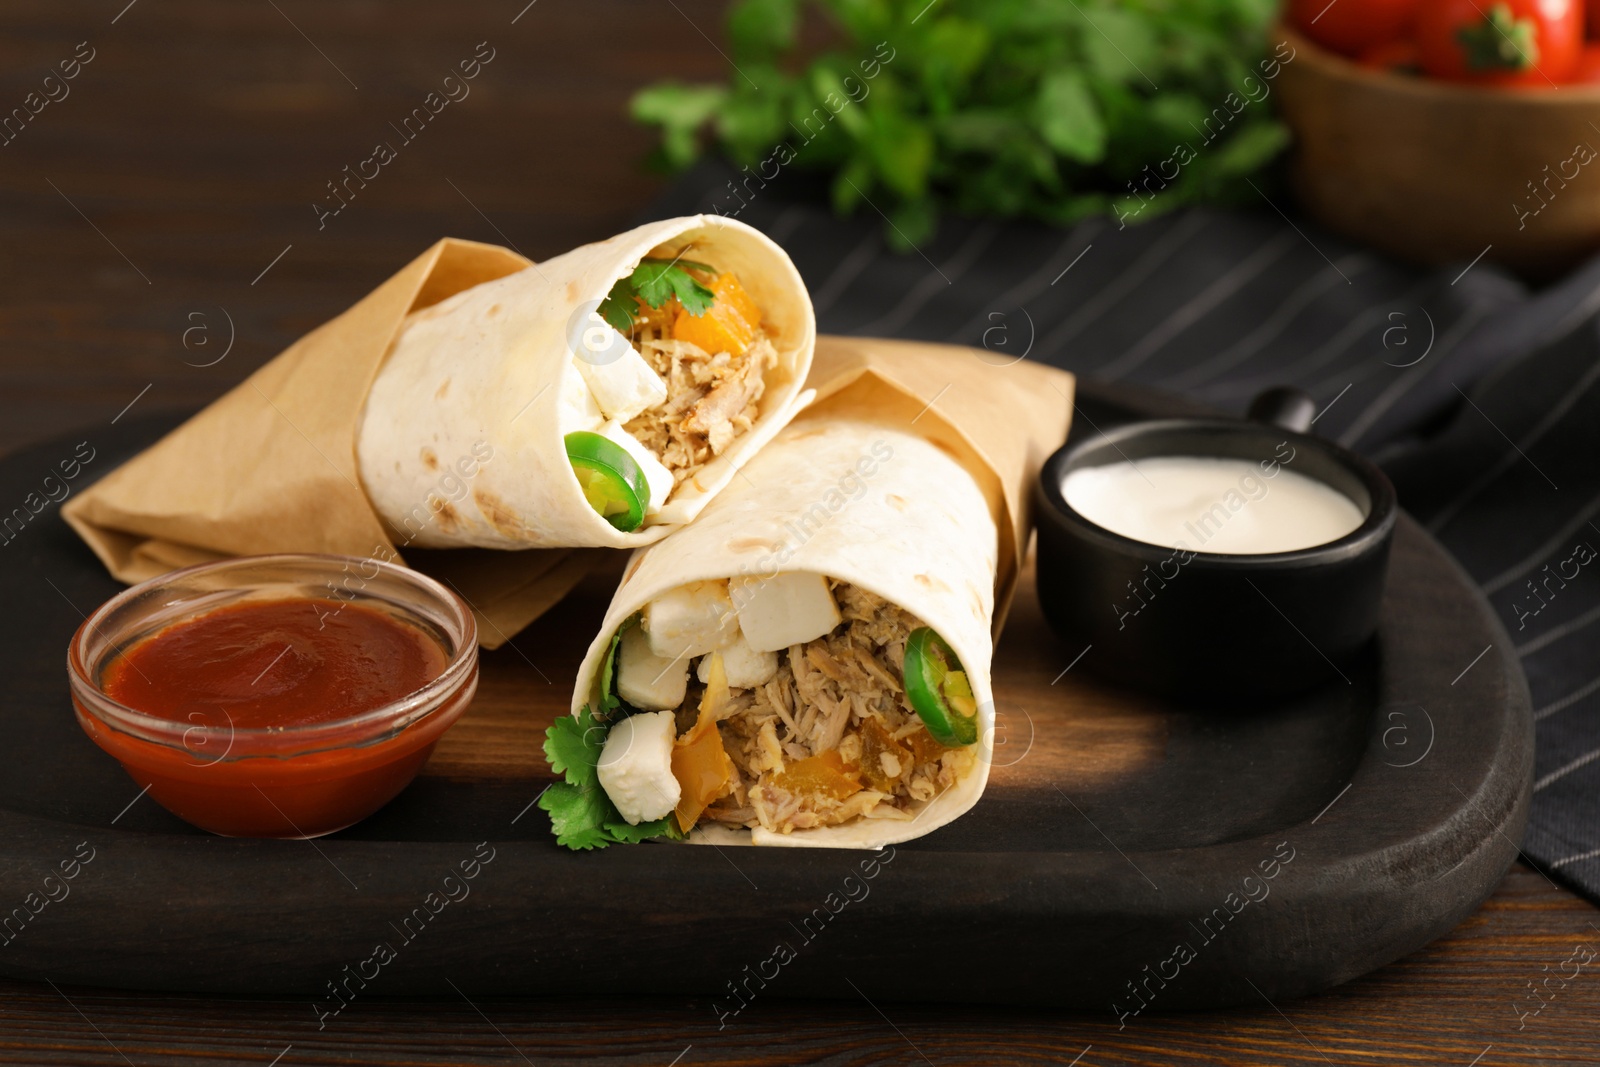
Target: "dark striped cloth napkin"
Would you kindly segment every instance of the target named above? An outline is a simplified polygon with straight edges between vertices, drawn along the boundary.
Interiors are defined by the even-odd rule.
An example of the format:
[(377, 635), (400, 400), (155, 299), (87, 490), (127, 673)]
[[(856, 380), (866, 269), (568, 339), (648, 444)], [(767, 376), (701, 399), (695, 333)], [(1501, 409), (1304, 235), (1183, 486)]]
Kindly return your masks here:
[(1240, 414), (1256, 391), (1275, 384), (1298, 385), (1320, 403), (1317, 432), (1369, 456), (1391, 474), (1403, 505), (1452, 551), (1482, 588), (1511, 636), (1532, 688), (1537, 734), (1535, 795), (1524, 850), (1529, 858), (1592, 899), (1600, 900), (1600, 491), (1600, 259), (1538, 292), (1483, 261), (1433, 271), (1400, 265), (1265, 206), (1256, 214), (1190, 210), (1120, 230), (1114, 220), (1092, 219), (1071, 229), (950, 219), (921, 250), (897, 255), (885, 246), (876, 214), (840, 219), (810, 201), (785, 198), (773, 185), (736, 198), (725, 167), (708, 163), (687, 176), (652, 209), (656, 217), (706, 211), (733, 215), (767, 233), (791, 254), (811, 290), (820, 331), (968, 344), (1063, 367), (1083, 377), (1158, 387)]

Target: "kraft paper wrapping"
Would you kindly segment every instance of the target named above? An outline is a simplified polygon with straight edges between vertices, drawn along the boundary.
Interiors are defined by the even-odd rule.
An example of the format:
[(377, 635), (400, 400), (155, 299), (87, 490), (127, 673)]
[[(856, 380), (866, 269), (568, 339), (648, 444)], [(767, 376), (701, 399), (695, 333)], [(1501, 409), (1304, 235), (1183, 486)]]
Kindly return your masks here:
[[(186, 565), (238, 555), (279, 552), (312, 552), (398, 560), (400, 552), (359, 483), (355, 438), (368, 390), (406, 316), (474, 286), (525, 269), (531, 261), (504, 248), (456, 239), (441, 240), (347, 311), (302, 338), (218, 400), (64, 506), (64, 517), (118, 579), (134, 583)], [(543, 549), (512, 552), (465, 551), (433, 554), (419, 566), (453, 585), (477, 615), (481, 644), (495, 648), (566, 595), (604, 549)]]
[(810, 409), (908, 427), (954, 455), (978, 481), (988, 500), (999, 530), (996, 600), (992, 631), (997, 638), (1006, 617), (1027, 552), (1032, 526), (1033, 484), (1045, 459), (1065, 441), (1074, 406), (1075, 378), (1068, 372), (1029, 362), (995, 363), (993, 353), (967, 347), (910, 341), (819, 336), (809, 384), (818, 394)]

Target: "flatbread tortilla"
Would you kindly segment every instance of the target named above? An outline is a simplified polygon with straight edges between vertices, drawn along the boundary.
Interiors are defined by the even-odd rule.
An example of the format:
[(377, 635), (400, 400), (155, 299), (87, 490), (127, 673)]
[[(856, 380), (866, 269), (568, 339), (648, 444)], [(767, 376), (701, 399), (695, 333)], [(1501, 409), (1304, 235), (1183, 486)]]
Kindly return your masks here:
[[(652, 223), (466, 290), (408, 316), (368, 394), (357, 439), (360, 479), (375, 509), (400, 543), (432, 548), (633, 547), (651, 543), (694, 519), (744, 462), (784, 426), (807, 399), (800, 388), (811, 366), (815, 337), (813, 308), (798, 272), (783, 250), (753, 227), (717, 215), (700, 215)], [(777, 366), (769, 370), (755, 423), (712, 461), (677, 486), (656, 515), (632, 533), (616, 529), (587, 502), (566, 456), (561, 405), (570, 378), (580, 377), (573, 363), (583, 328), (603, 297), (647, 255), (676, 254), (689, 246), (693, 258), (735, 273), (758, 307), (778, 355)], [(441, 480), (459, 476), (469, 469), (465, 493), (440, 495)]]

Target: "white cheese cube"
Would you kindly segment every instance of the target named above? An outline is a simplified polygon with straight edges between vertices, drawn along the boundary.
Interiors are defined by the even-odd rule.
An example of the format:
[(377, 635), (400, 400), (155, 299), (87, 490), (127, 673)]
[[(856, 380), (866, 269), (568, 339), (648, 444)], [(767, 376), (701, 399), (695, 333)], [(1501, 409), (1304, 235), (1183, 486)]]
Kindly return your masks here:
[(650, 497), (646, 511), (647, 515), (656, 513), (664, 503), (674, 487), (674, 476), (653, 453), (623, 428), (619, 422), (613, 420), (607, 422), (595, 431), (623, 447), (639, 466), (648, 484)]
[(650, 710), (677, 709), (685, 700), (690, 661), (688, 657), (675, 659), (653, 655), (647, 637), (640, 626), (634, 625), (623, 630), (616, 661), (616, 694), (633, 707)]
[(604, 414), (607, 418), (625, 422), (647, 409), (663, 403), (667, 396), (667, 386), (640, 353), (618, 332), (606, 325), (615, 340), (593, 363), (580, 353), (575, 363)]
[(842, 621), (825, 576), (810, 572), (784, 572), (771, 577), (754, 576), (729, 579), (729, 594), (737, 609), (740, 628), (750, 647), (757, 651), (778, 651), (825, 635)]
[(701, 658), (697, 666), (697, 677), (701, 683), (708, 683), (712, 656), (721, 653), (725, 679), (729, 687), (747, 689), (763, 685), (775, 675), (778, 665), (777, 653), (770, 651), (756, 651), (741, 637), (737, 637), (727, 645)]
[(562, 377), (560, 385), (560, 397), (558, 427), (563, 435), (579, 431), (594, 431), (605, 422), (605, 417), (581, 374), (575, 368), (578, 361), (574, 360), (574, 369), (569, 369)]
[(597, 764), (597, 773), (601, 786), (626, 821), (633, 825), (662, 818), (675, 809), (681, 795), (681, 788), (671, 770), (671, 755), (676, 737), (675, 715), (669, 711), (635, 714), (618, 722), (610, 730)]
[(738, 635), (738, 617), (729, 598), (726, 583), (716, 580), (689, 583), (663, 593), (643, 609), (641, 623), (648, 635), (650, 650), (654, 655), (668, 659), (683, 658), (686, 664), (690, 658), (702, 655), (727, 644)]

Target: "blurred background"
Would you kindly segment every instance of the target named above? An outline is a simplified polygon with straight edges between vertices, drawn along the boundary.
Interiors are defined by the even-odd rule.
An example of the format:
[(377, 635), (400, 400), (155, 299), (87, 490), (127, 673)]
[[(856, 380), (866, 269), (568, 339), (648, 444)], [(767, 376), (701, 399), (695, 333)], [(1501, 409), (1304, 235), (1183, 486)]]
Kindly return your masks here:
[[(1342, 361), (1359, 349), (1365, 376), (1347, 400), (1378, 398), (1390, 373), (1441, 335), (1458, 345), (1486, 314), (1526, 295), (1521, 278), (1481, 270), (1450, 284), (1480, 249), (1544, 283), (1571, 267), (1600, 232), (1556, 214), (1593, 208), (1573, 149), (1600, 110), (1573, 74), (1516, 92), (1358, 66), (1305, 39), (1309, 30), (1394, 67), (1416, 61), (1387, 11), (1420, 6), (1361, 0), (1296, 7), (1285, 30), (1273, 0), (996, 0), (985, 2), (619, 0), (451, 3), (144, 0), (60, 4), (17, 0), (4, 10), (0, 213), (6, 244), (2, 390), (14, 403), (0, 428), (0, 447), (114, 413), (148, 385), (142, 408), (192, 409), (215, 396), (311, 327), (325, 321), (444, 233), (510, 245), (542, 258), (670, 209), (737, 213), (788, 244), (814, 288), (824, 329), (940, 338), (1138, 380), (1169, 380), (1232, 407), (1272, 377), (1295, 379), (1326, 400), (1349, 382)], [(1542, 212), (1522, 227), (1560, 247), (1516, 245), (1514, 196)], [(1449, 389), (1401, 412), (1407, 426), (1460, 399)], [(1536, 55), (1526, 18), (1489, 24)], [(1529, 133), (1530, 115), (1545, 116), (1531, 152), (1507, 139)], [(1305, 350), (1358, 320), (1337, 351)], [(1479, 182), (1488, 159), (1513, 175)], [(1414, 263), (1456, 263), (1437, 280)]]
[[(141, 410), (199, 407), (446, 233), (509, 245), (536, 259), (608, 235), (652, 213), (718, 210), (769, 230), (800, 262), (826, 330), (929, 338), (986, 347), (999, 362), (1026, 355), (1103, 377), (1172, 386), (1236, 410), (1261, 386), (1287, 380), (1336, 405), (1324, 429), (1373, 452), (1461, 406), (1460, 389), (1507, 355), (1472, 347), (1486, 320), (1570, 268), (1600, 235), (1600, 206), (1572, 152), (1600, 109), (1577, 77), (1581, 28), (1558, 89), (1527, 57), (1557, 55), (1529, 15), (1491, 13), (1482, 32), (1522, 44), (1476, 80), (1518, 78), (1532, 86), (1512, 90), (1387, 69), (1414, 65), (1419, 0), (1336, 0), (1280, 13), (1274, 0), (826, 0), (637, 0), (314, 4), (285, 0), (216, 5), (190, 0), (55, 4), (6, 5), (0, 220), (7, 246), (1, 390), (16, 403), (0, 427), (0, 447), (115, 413), (137, 396)], [(1457, 350), (1452, 386), (1415, 359)], [(1379, 61), (1361, 65), (1307, 39), (1307, 32)], [(1558, 321), (1575, 300), (1559, 299), (1528, 314)], [(1593, 213), (1588, 230), (1559, 212)], [(1484, 269), (1507, 257), (1521, 273)]]

